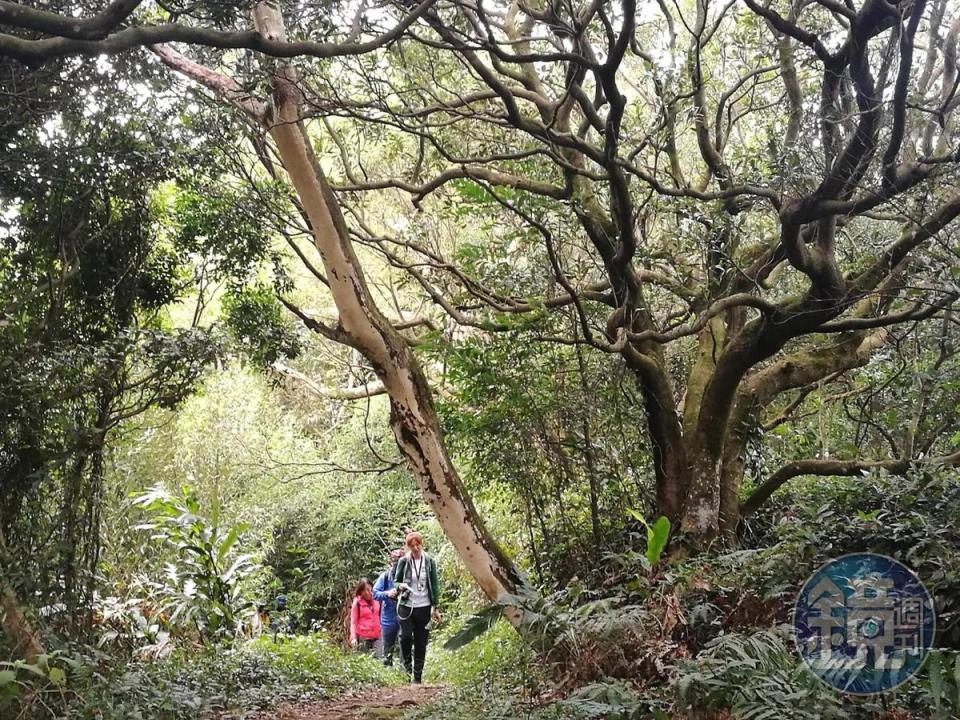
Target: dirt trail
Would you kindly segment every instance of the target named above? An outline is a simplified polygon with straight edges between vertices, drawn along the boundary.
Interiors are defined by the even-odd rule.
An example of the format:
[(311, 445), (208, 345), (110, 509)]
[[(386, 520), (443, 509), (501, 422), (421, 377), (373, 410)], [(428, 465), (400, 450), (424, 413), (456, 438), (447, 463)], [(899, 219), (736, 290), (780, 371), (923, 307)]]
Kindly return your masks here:
[(270, 712), (260, 713), (255, 716), (255, 720), (391, 720), (400, 718), (409, 710), (434, 698), (445, 690), (444, 686), (428, 685), (407, 685), (398, 687), (376, 688), (356, 694), (342, 696), (328, 700), (318, 702), (285, 704)]

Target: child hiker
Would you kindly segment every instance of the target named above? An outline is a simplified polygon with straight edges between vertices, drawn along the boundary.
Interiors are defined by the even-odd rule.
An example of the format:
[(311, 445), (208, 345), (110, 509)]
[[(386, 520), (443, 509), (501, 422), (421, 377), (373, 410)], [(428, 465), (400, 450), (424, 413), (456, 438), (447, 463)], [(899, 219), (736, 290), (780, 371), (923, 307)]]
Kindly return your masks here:
[(380, 637), (380, 603), (373, 597), (371, 583), (365, 578), (361, 578), (354, 591), (354, 597), (351, 609), (350, 636), (351, 646), (363, 652), (371, 652), (375, 650), (377, 641)]

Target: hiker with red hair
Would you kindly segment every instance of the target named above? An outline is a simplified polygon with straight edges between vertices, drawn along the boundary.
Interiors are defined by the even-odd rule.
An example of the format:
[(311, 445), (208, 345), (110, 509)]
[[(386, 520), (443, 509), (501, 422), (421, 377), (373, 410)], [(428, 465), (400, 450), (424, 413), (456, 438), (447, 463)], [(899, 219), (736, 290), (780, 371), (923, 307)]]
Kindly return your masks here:
[(423, 549), (423, 538), (419, 532), (413, 531), (406, 535), (407, 552), (397, 563), (394, 578), (399, 591), (397, 611), (400, 627), (400, 647), (402, 660), (405, 671), (412, 676), (412, 681), (416, 684), (421, 683), (429, 634), (429, 624), (432, 618), (437, 625), (442, 619), (438, 609), (440, 589), (436, 563)]

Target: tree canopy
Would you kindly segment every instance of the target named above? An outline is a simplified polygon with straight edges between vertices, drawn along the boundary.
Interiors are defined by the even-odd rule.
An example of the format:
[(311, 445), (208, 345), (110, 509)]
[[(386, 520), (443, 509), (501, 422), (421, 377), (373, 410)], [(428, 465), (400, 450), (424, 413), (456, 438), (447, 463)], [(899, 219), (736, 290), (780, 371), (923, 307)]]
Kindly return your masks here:
[[(4, 158), (0, 175), (0, 556), (17, 571), (3, 585), (87, 611), (89, 626), (104, 549), (111, 455), (166, 412), (176, 413), (226, 367), (259, 374), (283, 400), (277, 413), (303, 433), (258, 453), (234, 443), (214, 482), (180, 496), (158, 494), (140, 508), (230, 507), (259, 495), (238, 470), (241, 455), (276, 482), (332, 474), (339, 494), (358, 476), (357, 497), (375, 496), (377, 478), (398, 514), (423, 518), (400, 486), (408, 472), (450, 546), (487, 601), (538, 597), (557, 585), (620, 582), (657, 516), (671, 523), (669, 556), (682, 558), (767, 540), (792, 511), (780, 501), (822, 476), (855, 488), (864, 478), (933, 476), (960, 463), (956, 302), (958, 298), (960, 7), (946, 0), (665, 0), (341, 2), (126, 0), (94, 2), (0, 2), (0, 139)], [(318, 558), (311, 582), (296, 575), (296, 548), (308, 543), (336, 556), (329, 516), (305, 520), (305, 499), (272, 514), (266, 549), (276, 580), (301, 586), (311, 619), (330, 613), (342, 588)], [(373, 562), (383, 524), (357, 523), (366, 562)], [(312, 453), (336, 454), (328, 436), (349, 427), (348, 456), (320, 461)], [(506, 601), (508, 619), (525, 629), (532, 610)], [(372, 417), (392, 432), (395, 447), (369, 437)], [(167, 470), (190, 464), (170, 450), (157, 451)], [(141, 493), (155, 484), (124, 479), (116, 487)]]

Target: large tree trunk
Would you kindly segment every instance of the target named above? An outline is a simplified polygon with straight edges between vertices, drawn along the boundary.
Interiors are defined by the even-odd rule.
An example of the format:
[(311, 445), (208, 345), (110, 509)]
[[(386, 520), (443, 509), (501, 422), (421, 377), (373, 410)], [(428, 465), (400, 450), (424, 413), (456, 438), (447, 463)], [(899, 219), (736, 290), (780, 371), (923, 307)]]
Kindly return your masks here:
[[(274, 77), (273, 112), (266, 119), (267, 127), (311, 225), (339, 315), (338, 332), (370, 362), (385, 387), (391, 403), (391, 425), (400, 449), (408, 460), (426, 502), (432, 507), (441, 527), (484, 592), (492, 601), (504, 593), (515, 593), (525, 586), (520, 575), (487, 531), (448, 456), (426, 378), (408, 343), (379, 311), (369, 291), (345, 223), (331, 189), (313, 153), (301, 116), (301, 94), (291, 70), (281, 67)], [(269, 39), (282, 39), (285, 31), (279, 11), (263, 2), (254, 11), (255, 28)]]
[(740, 491), (745, 471), (747, 445), (750, 434), (760, 425), (763, 412), (782, 393), (809, 387), (836, 374), (864, 365), (875, 351), (884, 345), (888, 336), (886, 330), (870, 333), (852, 333), (830, 346), (823, 346), (786, 355), (771, 365), (749, 373), (740, 385), (723, 433), (723, 447), (719, 457), (718, 474), (715, 480), (718, 497), (718, 532), (726, 542), (734, 542), (741, 515)]
[[(30, 624), (20, 609), (16, 596), (7, 579), (2, 574), (2, 567), (0, 567), (0, 628), (7, 637), (12, 647), (14, 659), (22, 653), (24, 660), (29, 664), (35, 664), (39, 656), (44, 653), (44, 649)], [(0, 528), (0, 561), (4, 560), (7, 555), (5, 536)]]
[(14, 657), (22, 653), (25, 661), (29, 664), (35, 664), (39, 656), (44, 653), (44, 649), (27, 620), (19, 608), (15, 594), (9, 587), (5, 587), (0, 590), (0, 625), (13, 647)]

